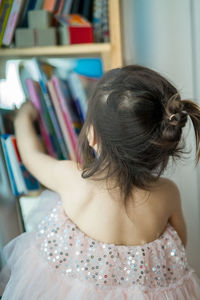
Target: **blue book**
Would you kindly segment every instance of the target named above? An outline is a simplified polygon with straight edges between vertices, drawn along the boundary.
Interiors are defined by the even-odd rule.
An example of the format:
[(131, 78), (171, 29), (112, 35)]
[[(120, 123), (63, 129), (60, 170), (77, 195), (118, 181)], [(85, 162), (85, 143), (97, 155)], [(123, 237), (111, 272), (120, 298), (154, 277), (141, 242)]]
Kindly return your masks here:
[(18, 192), (16, 184), (12, 170), (12, 169), (9, 157), (7, 151), (5, 143), (6, 139), (11, 135), (8, 134), (2, 134), (1, 137), (1, 142), (4, 155), (7, 168), (8, 174), (10, 180), (10, 184), (12, 189), (13, 194), (16, 196), (17, 196), (21, 193)]

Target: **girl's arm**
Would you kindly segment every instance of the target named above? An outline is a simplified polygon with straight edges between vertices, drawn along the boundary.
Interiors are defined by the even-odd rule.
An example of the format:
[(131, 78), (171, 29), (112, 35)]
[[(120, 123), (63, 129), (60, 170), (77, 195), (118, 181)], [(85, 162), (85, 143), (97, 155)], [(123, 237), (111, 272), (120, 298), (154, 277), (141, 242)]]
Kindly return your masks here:
[(30, 172), (36, 178), (45, 186), (50, 189), (54, 191), (59, 192), (69, 183), (70, 179), (70, 170), (75, 167), (73, 161), (60, 161), (46, 154), (45, 150), (36, 133), (33, 123), (37, 118), (38, 114), (31, 102), (26, 102), (22, 106), (18, 112), (14, 122), (14, 125), (17, 142), (20, 155), (23, 162), (26, 167)]
[(174, 182), (171, 182), (169, 187), (172, 193), (171, 202), (171, 207), (172, 209), (170, 219), (169, 217), (169, 222), (174, 228), (177, 232), (182, 241), (183, 244), (186, 248), (187, 238), (187, 233), (186, 226), (182, 210), (181, 200), (180, 193), (178, 188)]

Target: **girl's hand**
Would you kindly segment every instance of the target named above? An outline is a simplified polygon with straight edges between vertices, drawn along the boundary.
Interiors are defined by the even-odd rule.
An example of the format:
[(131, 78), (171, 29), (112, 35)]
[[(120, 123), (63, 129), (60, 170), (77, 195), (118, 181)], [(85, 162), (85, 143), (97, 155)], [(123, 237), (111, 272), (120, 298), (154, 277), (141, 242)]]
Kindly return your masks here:
[(20, 117), (26, 116), (32, 120), (33, 121), (35, 121), (38, 117), (38, 113), (36, 109), (33, 104), (29, 101), (28, 101), (24, 103), (23, 103), (19, 110), (17, 110), (15, 119), (22, 118)]

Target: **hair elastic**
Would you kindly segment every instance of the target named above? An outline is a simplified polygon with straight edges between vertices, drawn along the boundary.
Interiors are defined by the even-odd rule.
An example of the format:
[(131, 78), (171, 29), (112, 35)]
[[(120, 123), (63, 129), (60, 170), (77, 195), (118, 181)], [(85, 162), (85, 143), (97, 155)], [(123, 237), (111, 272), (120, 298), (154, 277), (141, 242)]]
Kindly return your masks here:
[(176, 114), (172, 114), (169, 118), (170, 122), (172, 119), (172, 118), (176, 116)]

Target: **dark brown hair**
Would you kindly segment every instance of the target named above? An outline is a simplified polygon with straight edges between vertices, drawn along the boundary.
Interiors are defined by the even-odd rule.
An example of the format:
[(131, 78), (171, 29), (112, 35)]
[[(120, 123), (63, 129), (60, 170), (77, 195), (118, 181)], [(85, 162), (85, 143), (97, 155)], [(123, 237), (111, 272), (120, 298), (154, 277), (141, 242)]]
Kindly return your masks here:
[[(198, 105), (191, 101), (187, 100), (182, 100), (177, 90), (171, 83), (158, 73), (145, 67), (137, 65), (131, 65), (122, 68), (114, 69), (108, 72), (100, 79), (88, 105), (88, 110), (86, 119), (80, 135), (79, 144), (80, 154), (82, 158), (82, 177), (108, 180), (110, 177), (115, 178), (116, 185), (118, 185), (125, 200), (130, 195), (133, 187), (148, 189), (150, 183), (159, 178), (165, 169), (170, 157), (175, 158), (179, 157), (183, 151), (183, 144), (180, 143), (182, 135), (182, 128), (185, 126), (188, 116), (191, 118), (194, 128), (196, 137), (196, 143), (197, 163), (199, 159), (200, 125), (200, 109)], [(96, 154), (89, 145), (87, 137), (92, 124), (99, 149)]]

